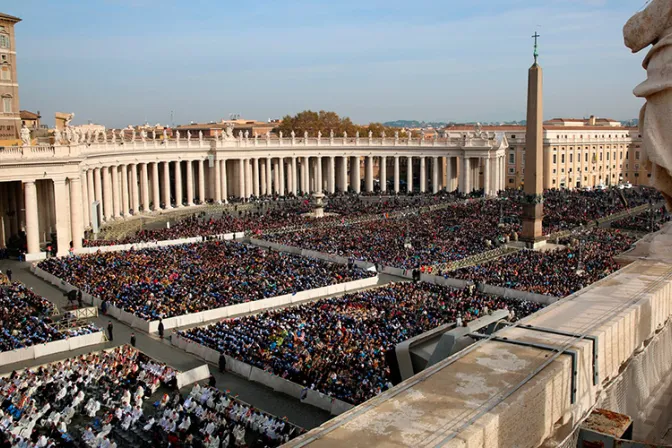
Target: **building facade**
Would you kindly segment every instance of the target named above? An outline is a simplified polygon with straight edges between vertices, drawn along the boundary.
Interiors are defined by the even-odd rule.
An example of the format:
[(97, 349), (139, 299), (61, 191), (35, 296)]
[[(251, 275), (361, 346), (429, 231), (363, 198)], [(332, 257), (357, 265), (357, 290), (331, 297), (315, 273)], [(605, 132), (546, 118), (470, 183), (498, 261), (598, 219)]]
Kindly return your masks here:
[[(588, 119), (564, 119), (560, 118), (546, 121), (543, 128), (544, 152), (544, 188), (594, 188), (600, 185), (611, 186), (621, 183), (629, 182), (633, 185), (648, 185), (650, 175), (646, 169), (645, 156), (641, 148), (641, 136), (637, 128), (625, 128), (617, 121), (592, 117)], [(506, 188), (521, 188), (524, 184), (526, 144), (525, 140), (526, 126), (483, 126), (484, 131), (502, 132), (506, 135), (509, 146), (506, 157)], [(453, 126), (445, 130), (452, 132), (459, 132), (473, 129), (469, 126)]]
[(7, 140), (15, 140), (19, 138), (19, 132), (21, 123), (19, 103), (19, 91), (17, 77), (17, 65), (15, 31), (14, 27), (21, 19), (6, 14), (0, 13), (0, 141)]

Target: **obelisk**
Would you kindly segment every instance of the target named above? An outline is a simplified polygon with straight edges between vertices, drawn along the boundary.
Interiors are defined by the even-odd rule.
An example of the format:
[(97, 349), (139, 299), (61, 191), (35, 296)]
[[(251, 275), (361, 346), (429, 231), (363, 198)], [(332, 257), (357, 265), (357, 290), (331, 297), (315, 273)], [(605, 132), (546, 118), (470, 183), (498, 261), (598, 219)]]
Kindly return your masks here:
[(537, 42), (539, 35), (535, 32), (533, 37), (535, 41), (534, 48), (534, 63), (530, 68), (528, 74), (528, 96), (527, 109), (525, 165), (524, 184), (522, 233), (519, 239), (529, 248), (535, 248), (545, 243), (542, 230), (543, 210), (543, 82), (543, 72), (537, 61), (538, 57)]

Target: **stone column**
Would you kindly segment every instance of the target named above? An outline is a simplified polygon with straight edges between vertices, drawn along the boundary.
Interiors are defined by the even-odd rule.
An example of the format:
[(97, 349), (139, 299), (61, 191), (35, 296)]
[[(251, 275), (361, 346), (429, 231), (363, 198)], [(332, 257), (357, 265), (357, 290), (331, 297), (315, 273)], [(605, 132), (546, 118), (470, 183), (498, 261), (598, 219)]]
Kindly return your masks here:
[(253, 194), (253, 189), (252, 168), (251, 159), (245, 159), (245, 176), (246, 182), (245, 180), (246, 194), (245, 192), (246, 197), (251, 197)]
[(386, 160), (386, 156), (381, 156), (380, 159), (380, 170), (379, 174), (380, 178), (380, 187), (382, 192), (386, 192), (387, 190), (387, 183)]
[(302, 186), (303, 184), (302, 190), (304, 194), (308, 194), (311, 192), (310, 185), (310, 172), (309, 161), (310, 163), (309, 157), (304, 157), (302, 165)]
[(463, 180), (463, 193), (467, 194), (472, 191), (472, 187), (470, 178), (471, 176), (471, 171), (470, 160), (466, 155), (463, 159), (463, 174), (462, 172)]
[(413, 193), (413, 166), (412, 164), (413, 160), (412, 156), (408, 156), (410, 157), (407, 157), (407, 192), (411, 193), (412, 191)]
[(423, 193), (426, 191), (426, 183), (427, 185), (426, 176), (426, 159), (423, 155), (420, 158), (420, 192)]
[(399, 158), (398, 156), (394, 156), (394, 192), (398, 194), (400, 190), (400, 167)]
[(341, 166), (342, 168), (340, 174), (341, 179), (341, 183), (340, 188), (342, 192), (347, 192), (348, 190), (348, 175), (347, 177), (348, 169), (347, 171), (348, 165), (348, 157), (344, 156), (340, 158), (341, 162)]
[(239, 180), (238, 178), (239, 183), (238, 188), (239, 197), (241, 198), (245, 198), (245, 168), (246, 160), (241, 158), (238, 162), (239, 176)]
[(198, 192), (200, 204), (206, 204), (205, 179), (205, 168), (203, 159), (199, 159), (197, 162), (198, 176)]
[[(81, 195), (82, 201), (81, 207), (82, 211), (83, 225), (85, 227), (90, 225), (90, 221), (88, 217), (89, 213), (88, 212), (89, 197), (87, 177), (87, 170), (84, 170), (81, 174), (80, 183), (82, 187)], [(2, 244), (1, 240), (0, 244)]]
[(453, 157), (446, 157), (446, 189), (449, 193), (450, 192), (454, 191), (453, 177), (452, 162)]
[(335, 157), (331, 155), (328, 159), (328, 174), (327, 191), (331, 194), (335, 193), (336, 189), (335, 182), (336, 184), (335, 177), (336, 168), (335, 165)]
[(321, 193), (324, 191), (323, 177), (322, 164), (322, 157), (317, 155), (316, 160), (316, 172), (315, 174), (316, 192)]
[(435, 156), (432, 159), (432, 191), (435, 195), (439, 190), (439, 157)]
[(266, 161), (266, 177), (267, 187), (266, 194), (270, 196), (274, 195), (273, 194), (273, 187), (272, 162), (272, 158), (267, 158)]
[(119, 218), (121, 209), (120, 197), (119, 178), (119, 172), (117, 166), (113, 166), (111, 169), (112, 191), (113, 207), (113, 214), (114, 218)]
[(141, 197), (143, 209), (144, 212), (150, 212), (149, 201), (149, 189), (148, 166), (146, 162), (141, 165), (140, 175), (141, 173), (140, 183), (141, 193)]
[[(69, 220), (70, 206), (67, 195), (65, 179), (54, 179), (54, 197), (55, 207), (58, 211), (56, 214), (57, 252), (57, 256), (66, 256), (69, 251), (70, 235)], [(105, 170), (108, 174), (107, 179), (109, 182), (109, 172), (107, 167)], [(106, 189), (106, 193), (111, 193), (111, 186), (110, 189)]]
[[(82, 207), (80, 207), (81, 202), (82, 186), (81, 178), (78, 177), (70, 179), (71, 220), (71, 232), (73, 244), (73, 248), (77, 250), (82, 248), (83, 230), (82, 211)], [(117, 176), (116, 167), (115, 166), (113, 175)], [(117, 199), (118, 197), (118, 189), (117, 191)], [(118, 208), (118, 201), (117, 203), (117, 210)]]
[(131, 195), (131, 207), (136, 215), (139, 214), (140, 201), (138, 177), (138, 164), (130, 164), (131, 178), (131, 183), (130, 187)]
[(153, 209), (154, 211), (158, 211), (161, 209), (160, 204), (161, 203), (160, 194), (159, 164), (159, 162), (152, 162), (152, 193), (154, 206)]
[(354, 192), (358, 194), (361, 193), (361, 175), (360, 156), (353, 156), (351, 160), (352, 185), (351, 186)]
[(291, 190), (292, 194), (296, 196), (297, 195), (298, 187), (297, 185), (298, 183), (297, 162), (296, 157), (292, 157), (291, 160)]
[(220, 177), (218, 187), (218, 189), (221, 193), (222, 203), (228, 203), (228, 187), (227, 183), (228, 181), (228, 177), (226, 159), (215, 162), (219, 165)]
[(182, 172), (181, 161), (177, 160), (175, 163), (174, 177), (175, 183), (175, 191), (176, 207), (179, 208), (183, 207), (183, 195), (182, 176)]
[(36, 185), (34, 181), (28, 181), (24, 183), (24, 201), (26, 213), (26, 225), (27, 247), (27, 253), (32, 255), (40, 253), (39, 240), (39, 223), (38, 206)]
[[(112, 188), (110, 174), (110, 167), (102, 167), (103, 190), (104, 216), (106, 221), (111, 219), (113, 215), (113, 205)], [(56, 210), (58, 210), (57, 215), (62, 212), (58, 208), (59, 203), (57, 200), (55, 203), (57, 207)], [(53, 184), (56, 186), (56, 183)]]
[(172, 209), (171, 198), (170, 173), (170, 161), (165, 161), (167, 162), (163, 162), (163, 195), (164, 209), (168, 210)]
[[(101, 169), (99, 168), (95, 168), (94, 171), (95, 194), (95, 198), (99, 203), (99, 220), (104, 216), (104, 209), (102, 188)], [(99, 224), (100, 226), (100, 221)]]
[(278, 159), (279, 173), (279, 194), (280, 196), (284, 196), (286, 191), (285, 179), (285, 175), (284, 158), (282, 157)]
[(258, 197), (260, 196), (259, 173), (259, 159), (255, 157), (254, 159), (253, 157), (253, 192), (254, 196)]
[[(496, 179), (491, 183), (491, 174), (492, 176), (490, 160), (489, 156), (484, 158), (484, 170), (483, 168), (484, 175), (484, 195), (487, 197), (491, 197), (492, 195), (491, 185), (496, 185)], [(495, 159), (495, 165), (497, 160)]]
[(365, 156), (365, 184), (366, 192), (373, 192), (374, 187), (373, 176), (373, 156)]
[(265, 195), (267, 190), (266, 171), (266, 162), (265, 164), (266, 159), (260, 159), (259, 162), (259, 166), (260, 188), (260, 193), (261, 195)]
[(480, 189), (481, 186), (480, 181), (480, 159), (478, 158), (474, 158), (471, 160), (472, 168), (472, 190), (476, 190)]
[(187, 206), (193, 206), (194, 204), (193, 199), (194, 201), (194, 189), (193, 168), (193, 164), (191, 160), (186, 160), (186, 184), (187, 202)]
[(96, 200), (96, 196), (94, 186), (94, 169), (90, 169), (86, 171), (86, 178), (88, 194), (89, 200), (88, 198), (88, 203), (86, 207), (86, 215), (88, 223), (92, 224), (91, 208), (91, 204)]
[(128, 217), (130, 205), (129, 204), (129, 194), (128, 171), (128, 165), (120, 165), (121, 179), (121, 204), (120, 211), (124, 217)]

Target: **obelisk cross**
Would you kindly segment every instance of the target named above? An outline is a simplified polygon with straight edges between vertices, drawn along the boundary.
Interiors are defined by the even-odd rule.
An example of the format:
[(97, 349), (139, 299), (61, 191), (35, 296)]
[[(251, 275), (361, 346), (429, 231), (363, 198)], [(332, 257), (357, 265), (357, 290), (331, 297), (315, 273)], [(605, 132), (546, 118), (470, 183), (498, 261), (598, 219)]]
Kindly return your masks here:
[(535, 30), (535, 34), (532, 36), (534, 39), (534, 54), (533, 52), (535, 64), (537, 63), (538, 53), (538, 38), (541, 37)]

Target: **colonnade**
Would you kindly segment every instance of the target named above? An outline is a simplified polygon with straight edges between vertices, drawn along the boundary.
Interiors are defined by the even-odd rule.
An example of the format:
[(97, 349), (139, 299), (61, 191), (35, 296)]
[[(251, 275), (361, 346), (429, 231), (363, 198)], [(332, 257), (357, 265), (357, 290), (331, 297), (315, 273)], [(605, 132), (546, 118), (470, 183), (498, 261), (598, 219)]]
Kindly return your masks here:
[(81, 166), (79, 174), (61, 178), (31, 180), (0, 184), (0, 209), (2, 213), (0, 224), (0, 248), (8, 237), (25, 229), (29, 254), (38, 254), (40, 242), (48, 240), (56, 232), (60, 256), (66, 254), (71, 245), (75, 250), (81, 248), (84, 229), (93, 226), (96, 220), (101, 224), (137, 214), (191, 206), (209, 201), (222, 204), (232, 197), (248, 198), (252, 196), (273, 195), (283, 196), (303, 193), (347, 191), (360, 192), (384, 191), (398, 193), (417, 191), (435, 193), (441, 190), (469, 192), (482, 188), (488, 197), (504, 188), (504, 156), (495, 152), (475, 157), (465, 151), (463, 156), (403, 155), (335, 155), (266, 157), (198, 158), (191, 160), (162, 160), (134, 163)]

